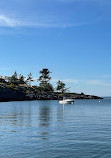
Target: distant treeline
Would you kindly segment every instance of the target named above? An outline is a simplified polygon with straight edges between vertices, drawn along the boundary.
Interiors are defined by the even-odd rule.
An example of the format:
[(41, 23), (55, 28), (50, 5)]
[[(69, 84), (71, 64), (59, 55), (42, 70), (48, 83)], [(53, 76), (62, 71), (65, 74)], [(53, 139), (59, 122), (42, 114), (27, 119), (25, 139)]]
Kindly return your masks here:
[(0, 76), (0, 84), (6, 84), (10, 86), (8, 87), (21, 86), (28, 86), (30, 87), (32, 82), (33, 82), (37, 81), (39, 84), (38, 86), (34, 85), (36, 86), (32, 86), (43, 91), (49, 91), (51, 92), (58, 91), (63, 93), (67, 91), (69, 89), (67, 88), (66, 87), (65, 83), (61, 82), (63, 81), (58, 80), (57, 84), (56, 82), (57, 85), (54, 89), (53, 85), (50, 82), (51, 78), (50, 76), (51, 72), (46, 68), (44, 68), (39, 72), (40, 74), (40, 75), (38, 79), (33, 79), (32, 73), (29, 73), (27, 77), (24, 77), (22, 74), (18, 75), (17, 72), (13, 72), (15, 73), (11, 76)]

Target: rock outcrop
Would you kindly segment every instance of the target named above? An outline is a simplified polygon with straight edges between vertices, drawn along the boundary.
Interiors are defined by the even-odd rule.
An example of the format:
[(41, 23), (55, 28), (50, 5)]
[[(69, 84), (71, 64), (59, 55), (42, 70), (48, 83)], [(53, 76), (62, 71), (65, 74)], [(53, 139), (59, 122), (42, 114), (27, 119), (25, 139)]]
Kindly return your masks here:
[(24, 85), (14, 86), (7, 85), (2, 83), (1, 85), (0, 83), (0, 102), (11, 101), (17, 101), (34, 100), (58, 100), (63, 98), (64, 97), (70, 97), (76, 99), (102, 99), (101, 97), (89, 95), (86, 95), (82, 93), (81, 94), (75, 93), (67, 93), (63, 94), (56, 92), (46, 92), (38, 90), (37, 91), (37, 87), (23, 86)]

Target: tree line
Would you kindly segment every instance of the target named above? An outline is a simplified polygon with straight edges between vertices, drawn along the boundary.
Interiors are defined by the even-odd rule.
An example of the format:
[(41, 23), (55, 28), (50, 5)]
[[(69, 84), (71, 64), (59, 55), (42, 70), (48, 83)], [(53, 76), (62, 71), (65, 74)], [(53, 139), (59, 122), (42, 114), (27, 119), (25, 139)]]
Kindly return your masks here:
[(39, 72), (40, 74), (40, 75), (38, 79), (33, 79), (32, 73), (30, 73), (26, 76), (28, 77), (24, 77), (21, 73), (19, 76), (15, 70), (14, 74), (11, 76), (0, 76), (0, 83), (5, 83), (11, 86), (17, 86), (24, 85), (32, 87), (31, 84), (32, 82), (37, 81), (39, 84), (39, 86), (32, 86), (35, 87), (42, 90), (43, 91), (48, 91), (52, 92), (56, 91), (64, 93), (69, 89), (67, 88), (66, 87), (65, 83), (60, 80), (58, 80), (56, 84), (57, 84), (56, 88), (54, 88), (52, 84), (50, 82), (51, 78), (52, 79), (50, 75), (52, 73), (48, 70), (50, 69), (44, 68)]

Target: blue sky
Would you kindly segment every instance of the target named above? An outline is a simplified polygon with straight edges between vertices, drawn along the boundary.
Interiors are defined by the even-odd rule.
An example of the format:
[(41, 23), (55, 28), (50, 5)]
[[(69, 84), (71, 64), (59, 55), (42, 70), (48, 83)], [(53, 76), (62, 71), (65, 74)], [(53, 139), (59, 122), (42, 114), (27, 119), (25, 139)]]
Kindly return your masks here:
[(52, 82), (55, 86), (55, 82), (59, 79), (62, 80), (66, 83), (67, 87), (71, 87), (70, 90), (76, 92), (83, 92), (89, 94), (104, 96), (111, 96), (111, 0), (0, 0), (0, 54), (1, 58), (0, 67), (0, 75), (12, 75), (15, 70), (19, 73), (26, 75), (31, 72), (35, 78), (39, 78), (39, 71), (43, 68), (49, 68), (52, 73), (51, 75), (53, 79)]

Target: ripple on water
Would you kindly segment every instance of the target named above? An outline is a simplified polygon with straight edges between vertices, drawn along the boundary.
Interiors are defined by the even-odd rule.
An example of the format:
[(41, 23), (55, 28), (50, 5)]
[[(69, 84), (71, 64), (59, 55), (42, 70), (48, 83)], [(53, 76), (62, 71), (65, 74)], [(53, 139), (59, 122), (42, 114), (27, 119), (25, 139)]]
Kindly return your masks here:
[(74, 105), (68, 105), (63, 106), (58, 104), (58, 101), (46, 101), (16, 102), (0, 103), (0, 141), (1, 139), (0, 146), (0, 157), (7, 158), (47, 158), (45, 157), (54, 158), (107, 158), (111, 157), (111, 117), (110, 113), (111, 109), (111, 99), (106, 100), (102, 100), (100, 103), (96, 100), (76, 100)]

